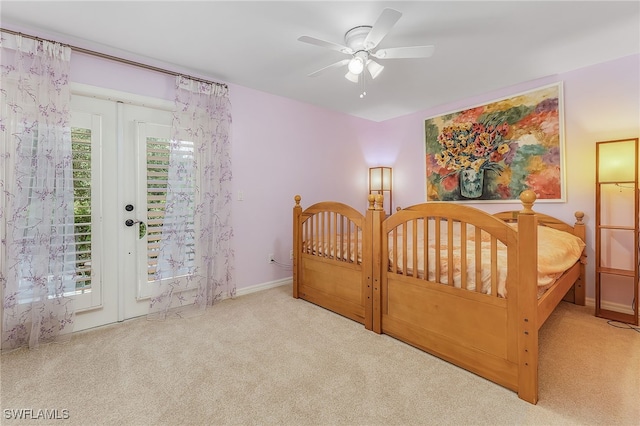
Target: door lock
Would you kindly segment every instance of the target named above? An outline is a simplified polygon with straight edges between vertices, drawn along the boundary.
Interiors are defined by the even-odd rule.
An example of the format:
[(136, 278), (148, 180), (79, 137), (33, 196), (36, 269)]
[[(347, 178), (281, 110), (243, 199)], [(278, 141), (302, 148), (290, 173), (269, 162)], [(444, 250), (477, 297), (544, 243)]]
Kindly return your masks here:
[(136, 224), (140, 224), (139, 229), (139, 239), (142, 239), (146, 234), (147, 228), (146, 224), (142, 221), (138, 220), (128, 219), (124, 222), (127, 227), (131, 227)]

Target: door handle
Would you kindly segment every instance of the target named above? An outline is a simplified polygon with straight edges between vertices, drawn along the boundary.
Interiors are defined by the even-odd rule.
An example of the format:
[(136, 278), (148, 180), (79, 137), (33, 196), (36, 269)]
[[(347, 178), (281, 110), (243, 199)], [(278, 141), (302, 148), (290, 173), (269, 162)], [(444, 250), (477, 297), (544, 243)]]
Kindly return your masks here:
[(145, 223), (144, 222), (139, 220), (127, 219), (124, 224), (128, 227), (130, 227), (136, 224), (140, 224), (139, 229), (139, 239), (142, 239), (146, 234), (147, 227)]

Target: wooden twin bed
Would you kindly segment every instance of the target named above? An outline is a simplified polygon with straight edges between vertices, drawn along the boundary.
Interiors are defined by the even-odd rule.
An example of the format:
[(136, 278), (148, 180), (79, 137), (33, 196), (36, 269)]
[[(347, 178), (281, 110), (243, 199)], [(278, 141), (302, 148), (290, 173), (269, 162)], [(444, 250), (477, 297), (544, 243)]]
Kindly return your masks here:
[(532, 210), (536, 194), (526, 190), (520, 197), (524, 209), (494, 215), (460, 204), (430, 202), (403, 209), (386, 218), (381, 197), (369, 196), (369, 207), (364, 215), (353, 208), (338, 202), (320, 202), (303, 210), (297, 195), (293, 212), (293, 297), (301, 298), (359, 322), (374, 332), (387, 334), (468, 370), (518, 393), (519, 397), (535, 405), (538, 399), (538, 330), (563, 298), (584, 306), (585, 292), (584, 279), (585, 269), (583, 212), (576, 212), (576, 224), (571, 226), (559, 220)]

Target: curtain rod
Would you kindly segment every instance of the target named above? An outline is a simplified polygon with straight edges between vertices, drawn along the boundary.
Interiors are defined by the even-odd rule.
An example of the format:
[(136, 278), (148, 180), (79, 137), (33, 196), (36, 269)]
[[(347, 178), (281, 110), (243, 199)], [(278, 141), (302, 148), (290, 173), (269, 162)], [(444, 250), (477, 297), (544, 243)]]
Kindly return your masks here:
[(195, 77), (169, 70), (118, 57), (79, 47), (50, 40), (7, 29), (0, 28), (0, 32), (4, 32), (15, 35), (19, 35), (31, 39), (38, 41), (48, 41), (54, 43), (58, 43), (68, 47), (75, 51), (110, 60), (142, 68), (149, 70), (171, 75), (174, 76), (183, 76), (199, 82), (221, 86), (227, 89), (227, 84), (209, 81), (204, 79)]

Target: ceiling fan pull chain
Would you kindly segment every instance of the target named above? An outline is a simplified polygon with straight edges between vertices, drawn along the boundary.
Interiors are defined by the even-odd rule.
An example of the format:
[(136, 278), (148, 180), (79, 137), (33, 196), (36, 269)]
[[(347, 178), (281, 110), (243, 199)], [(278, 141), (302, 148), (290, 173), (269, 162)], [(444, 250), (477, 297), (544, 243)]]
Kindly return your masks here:
[(365, 85), (366, 77), (365, 73), (363, 72), (360, 77), (361, 79), (361, 92), (360, 97), (361, 99), (365, 97), (366, 95), (366, 89)]

